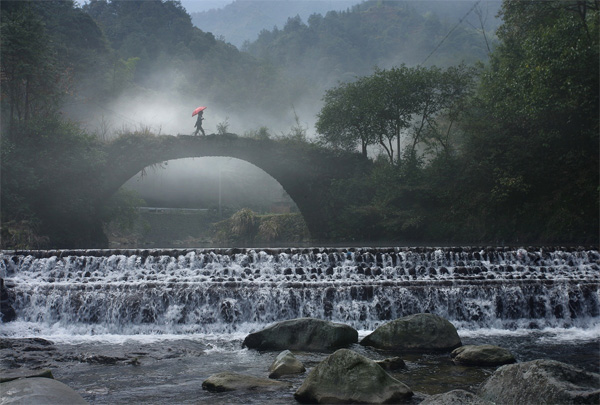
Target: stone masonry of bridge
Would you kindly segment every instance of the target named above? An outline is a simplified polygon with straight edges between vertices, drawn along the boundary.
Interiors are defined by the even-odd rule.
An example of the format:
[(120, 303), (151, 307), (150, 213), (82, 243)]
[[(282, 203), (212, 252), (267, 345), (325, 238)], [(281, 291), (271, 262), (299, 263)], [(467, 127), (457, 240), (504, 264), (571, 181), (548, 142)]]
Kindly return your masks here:
[(357, 153), (346, 153), (335, 151), (304, 142), (295, 142), (291, 140), (263, 140), (241, 137), (234, 134), (212, 135), (197, 137), (181, 135), (177, 136), (161, 136), (132, 134), (119, 137), (106, 146), (106, 168), (103, 174), (102, 188), (99, 192), (99, 200), (101, 204), (111, 196), (128, 180), (146, 167), (170, 160), (197, 157), (231, 157), (243, 160), (260, 168), (277, 180), (297, 205), (306, 223), (314, 241), (327, 241), (333, 236), (336, 221), (342, 210), (333, 195), (332, 185), (335, 181), (349, 178), (369, 168), (369, 161)]

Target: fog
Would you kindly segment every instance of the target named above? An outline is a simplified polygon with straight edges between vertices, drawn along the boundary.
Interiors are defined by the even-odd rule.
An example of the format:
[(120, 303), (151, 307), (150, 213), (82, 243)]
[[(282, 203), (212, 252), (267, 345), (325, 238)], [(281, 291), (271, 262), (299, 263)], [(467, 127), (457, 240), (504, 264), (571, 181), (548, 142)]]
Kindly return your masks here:
[[(239, 209), (246, 207), (259, 211), (268, 211), (269, 206), (280, 201), (291, 201), (280, 185), (271, 177), (260, 169), (246, 162), (230, 158), (198, 158), (170, 161), (161, 167), (147, 168), (143, 176), (139, 174), (130, 180), (124, 187), (135, 190), (151, 205), (171, 207), (204, 208), (217, 207), (219, 191), (218, 183), (221, 178), (221, 193), (223, 205)], [(203, 127), (207, 135), (217, 133), (218, 124), (228, 123), (228, 132), (243, 135), (247, 132), (267, 125), (272, 136), (287, 133), (295, 121), (292, 107), (286, 116), (278, 117), (253, 109), (246, 111), (229, 110), (212, 101), (208, 96), (204, 98), (187, 96), (172, 90), (161, 91), (127, 92), (102, 110), (101, 116), (94, 115), (89, 123), (89, 129), (103, 139), (109, 139), (130, 131), (147, 131), (159, 135), (193, 135), (196, 118), (191, 116), (193, 110), (200, 105), (206, 106)], [(302, 127), (308, 128), (310, 124), (300, 117)], [(306, 114), (302, 106), (295, 110), (299, 114)]]
[[(291, 105), (281, 107), (282, 113), (274, 113), (269, 110), (258, 108), (251, 101), (239, 103), (243, 108), (224, 105), (218, 93), (210, 92), (200, 95), (193, 95), (183, 88), (178, 78), (190, 72), (176, 71), (170, 68), (154, 71), (141, 86), (132, 86), (121, 93), (116, 99), (104, 104), (90, 103), (85, 100), (66, 107), (64, 111), (67, 116), (81, 123), (88, 132), (94, 134), (101, 140), (108, 141), (128, 132), (147, 132), (159, 135), (193, 135), (196, 118), (191, 115), (197, 106), (205, 106), (203, 128), (207, 135), (225, 131), (243, 136), (266, 126), (272, 137), (286, 136), (298, 123), (310, 139), (315, 137), (314, 122), (322, 104), (317, 96), (302, 94)], [(269, 212), (271, 205), (282, 202), (295, 206), (283, 189), (272, 177), (251, 164), (230, 158), (200, 158), (171, 161), (161, 167), (149, 168), (126, 183), (123, 187), (134, 190), (151, 206), (194, 208), (217, 208), (220, 193), (223, 206), (234, 210), (247, 207), (259, 212)], [(221, 179), (221, 192), (219, 193), (219, 179)]]
[(104, 140), (108, 140), (126, 132), (135, 131), (149, 131), (158, 135), (193, 135), (196, 117), (192, 117), (193, 110), (199, 106), (205, 106), (203, 126), (206, 134), (218, 133), (219, 126), (226, 128), (226, 132), (243, 136), (262, 127), (267, 127), (272, 136), (284, 136), (290, 132), (292, 127), (296, 125), (296, 116), (309, 138), (315, 138), (314, 127), (316, 116), (322, 105), (320, 92), (307, 92), (297, 95), (295, 100), (286, 106), (277, 105), (278, 112), (257, 107), (252, 100), (238, 102), (238, 106), (224, 105), (218, 92), (209, 92), (199, 95), (193, 95), (182, 89), (177, 79), (172, 79), (157, 86), (158, 81), (153, 77), (179, 77), (184, 72), (174, 72), (170, 69), (156, 70), (147, 81), (147, 87), (133, 87), (122, 92), (120, 96), (111, 102), (104, 104), (89, 104), (84, 101), (68, 106), (64, 110), (69, 117), (81, 123), (85, 129)]
[(233, 211), (246, 207), (250, 208), (258, 212), (269, 212), (274, 203), (283, 203), (295, 207), (295, 205), (279, 183), (268, 174), (252, 164), (233, 158), (204, 157), (168, 161), (159, 167), (148, 168), (130, 179), (125, 185), (126, 188), (134, 190), (151, 206), (186, 208), (206, 208), (215, 209), (221, 206)]
[[(206, 134), (228, 132), (244, 136), (265, 126), (273, 137), (284, 136), (291, 132), (292, 127), (299, 125), (310, 140), (316, 138), (315, 128), (316, 116), (322, 106), (321, 98), (327, 88), (334, 86), (341, 81), (353, 81), (357, 75), (351, 71), (321, 72), (315, 65), (315, 74), (320, 76), (321, 86), (312, 84), (295, 94), (289, 105), (274, 105), (275, 110), (257, 107), (257, 100), (251, 99), (226, 103), (218, 88), (208, 89), (203, 94), (191, 94), (188, 88), (189, 78), (206, 73), (196, 65), (180, 65), (176, 68), (167, 64), (162, 68), (157, 68), (152, 72), (145, 72), (145, 81), (122, 90), (119, 97), (103, 105), (89, 105), (83, 100), (65, 109), (67, 115), (83, 124), (88, 131), (103, 140), (109, 140), (123, 133), (136, 131), (153, 133), (159, 135), (193, 135), (196, 118), (191, 115), (196, 106), (205, 106), (203, 127)], [(269, 203), (288, 198), (275, 180), (254, 166), (239, 161), (203, 159), (174, 160), (160, 170), (147, 170), (144, 177), (138, 176), (128, 182), (125, 187), (136, 189), (144, 199), (158, 204), (175, 206), (204, 207), (215, 204), (216, 183), (221, 172), (221, 180), (226, 179), (226, 185), (222, 187), (221, 194), (234, 195), (233, 189), (237, 188), (237, 196), (228, 199), (241, 207), (243, 198), (247, 198), (247, 205), (264, 209)], [(181, 2), (189, 13), (222, 7), (232, 2), (227, 0), (185, 0)], [(417, 64), (416, 60), (406, 60), (410, 55), (404, 54), (401, 60), (394, 56), (379, 65), (384, 68), (402, 63)], [(283, 73), (293, 77), (303, 73), (289, 70)], [(369, 151), (374, 155), (380, 152), (379, 147), (373, 146)], [(248, 184), (254, 185), (248, 189), (243, 188)], [(334, 8), (336, 1), (329, 1)]]
[[(218, 133), (218, 128), (241, 136), (265, 126), (272, 136), (286, 135), (297, 124), (296, 117), (309, 138), (314, 138), (316, 117), (322, 106), (321, 100), (325, 90), (343, 82), (355, 80), (357, 74), (351, 71), (320, 71), (316, 62), (314, 68), (315, 78), (306, 78), (312, 82), (293, 95), (288, 105), (272, 105), (276, 110), (258, 107), (260, 96), (256, 99), (237, 100), (233, 103), (223, 102), (223, 95), (218, 88), (208, 89), (201, 94), (190, 94), (188, 78), (197, 76), (201, 79), (207, 66), (191, 65), (166, 66), (151, 73), (145, 72), (145, 80), (140, 87), (132, 86), (123, 90), (118, 98), (107, 104), (88, 105), (83, 97), (81, 103), (65, 108), (69, 117), (81, 122), (88, 131), (97, 135), (102, 139), (110, 139), (124, 132), (145, 130), (162, 135), (191, 135), (194, 131), (195, 118), (190, 115), (197, 106), (206, 106), (203, 127), (207, 134)], [(185, 0), (181, 2), (189, 13), (226, 6), (233, 0)], [(423, 55), (390, 55), (389, 60), (381, 60), (378, 64), (381, 69), (404, 63), (410, 66), (423, 62)], [(316, 9), (326, 3), (333, 7), (346, 2), (332, 0), (322, 1), (281, 1), (286, 4), (299, 3), (313, 4)], [(487, 19), (496, 9), (496, 2), (485, 2), (480, 6)], [(306, 75), (306, 68), (297, 67), (298, 71), (289, 68), (282, 73), (292, 78)], [(472, 1), (453, 3), (461, 9), (469, 9)], [(436, 9), (445, 10), (440, 5), (447, 2), (415, 2), (415, 4), (436, 4)], [(477, 24), (474, 19), (470, 24)], [(249, 2), (254, 0), (239, 0)], [(265, 26), (267, 30), (273, 27)]]

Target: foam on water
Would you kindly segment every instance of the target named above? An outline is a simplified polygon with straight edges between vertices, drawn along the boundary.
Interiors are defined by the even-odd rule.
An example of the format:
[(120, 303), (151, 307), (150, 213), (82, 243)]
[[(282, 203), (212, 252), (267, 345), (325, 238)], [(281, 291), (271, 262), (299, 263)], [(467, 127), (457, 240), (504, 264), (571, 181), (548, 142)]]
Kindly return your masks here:
[(467, 329), (457, 328), (460, 337), (465, 338), (492, 337), (520, 337), (530, 335), (534, 332), (539, 336), (539, 342), (547, 344), (553, 343), (560, 344), (568, 342), (587, 341), (600, 341), (600, 324), (596, 319), (596, 323), (592, 324), (585, 328), (574, 327), (564, 328), (558, 328), (548, 327), (536, 330), (525, 328), (520, 328), (511, 330), (505, 329), (491, 328)]
[(467, 334), (479, 330), (495, 331), (544, 330), (589, 330), (597, 327), (600, 317), (600, 253), (592, 249), (520, 248), (370, 248), (319, 249), (119, 251), (44, 251), (0, 254), (0, 276), (5, 280), (6, 294), (17, 316), (16, 322), (3, 324), (3, 336), (43, 335), (114, 339), (118, 336), (147, 336), (151, 339), (172, 336), (245, 334), (277, 321), (300, 317), (315, 317), (349, 324), (359, 330), (372, 330), (390, 320), (420, 312), (431, 312), (447, 318)]
[[(3, 324), (0, 336), (8, 338), (42, 338), (60, 344), (75, 344), (88, 343), (111, 344), (128, 344), (133, 342), (138, 343), (149, 344), (166, 341), (191, 340), (208, 342), (231, 341), (242, 341), (250, 331), (240, 331), (233, 333), (216, 334), (212, 333), (198, 333), (180, 334), (159, 332), (147, 330), (137, 334), (118, 334), (110, 333), (101, 328), (91, 328), (85, 325), (70, 325), (65, 327), (58, 324), (50, 325), (21, 321), (15, 321)], [(211, 345), (211, 351), (224, 350), (221, 345)], [(251, 330), (259, 330), (258, 325)]]

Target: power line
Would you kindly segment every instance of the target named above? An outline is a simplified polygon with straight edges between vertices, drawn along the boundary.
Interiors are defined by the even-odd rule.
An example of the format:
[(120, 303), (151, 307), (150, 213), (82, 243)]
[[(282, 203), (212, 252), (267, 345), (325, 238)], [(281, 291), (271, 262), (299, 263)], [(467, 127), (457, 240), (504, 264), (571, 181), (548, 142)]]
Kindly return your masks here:
[(437, 51), (444, 42), (451, 34), (467, 17), (477, 6), (481, 1), (482, 0), (478, 0), (473, 6), (458, 22), (448, 33), (440, 42), (435, 48), (425, 59), (421, 64), (422, 65)]

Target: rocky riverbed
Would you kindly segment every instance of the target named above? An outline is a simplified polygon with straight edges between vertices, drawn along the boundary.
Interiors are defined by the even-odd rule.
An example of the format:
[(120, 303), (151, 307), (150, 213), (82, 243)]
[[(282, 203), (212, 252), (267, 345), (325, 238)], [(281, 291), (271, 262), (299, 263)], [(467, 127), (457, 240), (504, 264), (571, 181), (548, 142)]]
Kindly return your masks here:
[[(280, 352), (263, 352), (241, 348), (245, 335), (142, 336), (92, 336), (76, 338), (58, 335), (44, 339), (19, 339), (3, 338), (0, 342), (0, 368), (13, 369), (18, 367), (50, 369), (57, 380), (67, 384), (91, 404), (137, 403), (152, 404), (176, 403), (247, 404), (296, 404), (293, 394), (306, 378), (306, 373), (287, 376), (280, 379), (291, 383), (290, 388), (282, 391), (253, 393), (233, 392), (213, 393), (202, 389), (202, 383), (212, 374), (228, 371), (267, 378), (269, 366)], [(458, 329), (463, 344), (493, 344), (505, 347), (513, 352), (518, 362), (549, 358), (578, 366), (587, 371), (599, 372), (597, 336), (589, 331), (573, 330), (520, 331), (504, 332), (489, 330), (471, 331)], [(407, 368), (393, 371), (391, 375), (411, 388), (415, 394), (408, 403), (419, 403), (429, 395), (442, 393), (455, 389), (462, 389), (473, 392), (495, 371), (496, 367), (456, 366), (448, 353), (428, 354), (403, 354)], [(310, 370), (326, 357), (329, 353), (295, 352), (296, 357)], [(368, 358), (379, 359), (390, 357), (389, 353), (355, 344), (349, 348)], [(361, 331), (361, 339), (368, 333)]]

